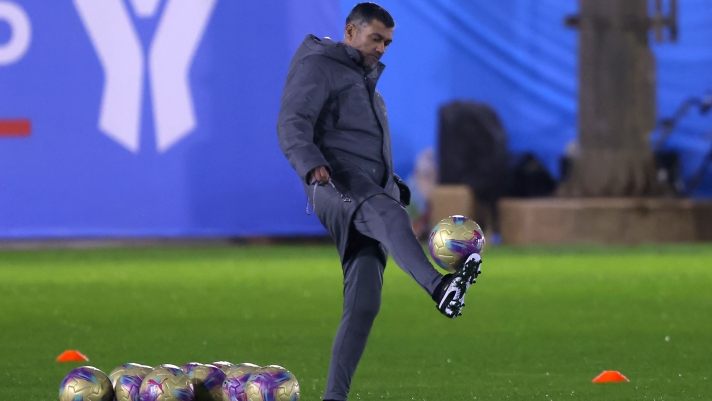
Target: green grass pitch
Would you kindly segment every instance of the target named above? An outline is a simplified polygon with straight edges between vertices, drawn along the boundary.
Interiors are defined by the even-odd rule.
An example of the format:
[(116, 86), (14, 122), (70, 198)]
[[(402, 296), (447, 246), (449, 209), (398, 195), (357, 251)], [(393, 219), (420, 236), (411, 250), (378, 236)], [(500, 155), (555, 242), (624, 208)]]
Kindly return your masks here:
[[(382, 308), (352, 387), (351, 400), (708, 400), (712, 399), (712, 246), (706, 245), (623, 248), (492, 248), (484, 253), (483, 274), (469, 293), (463, 316), (453, 321), (441, 316), (428, 296), (391, 261), (386, 273)], [(0, 400), (57, 400), (59, 384), (66, 373), (80, 364), (54, 362), (64, 349), (77, 349), (89, 356), (90, 364), (107, 372), (125, 362), (150, 364), (227, 361), (285, 365), (299, 378), (304, 401), (319, 400), (324, 388), (332, 339), (340, 318), (342, 296), (341, 271), (335, 251), (329, 246), (250, 246), (229, 248), (0, 251)], [(620, 370), (631, 383), (591, 384), (591, 380), (604, 370)]]

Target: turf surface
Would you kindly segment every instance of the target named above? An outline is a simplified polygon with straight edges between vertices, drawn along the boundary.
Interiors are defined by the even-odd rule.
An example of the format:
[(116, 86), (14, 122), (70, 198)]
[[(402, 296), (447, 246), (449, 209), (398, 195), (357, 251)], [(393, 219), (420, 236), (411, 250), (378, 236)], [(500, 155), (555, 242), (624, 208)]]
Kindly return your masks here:
[[(451, 321), (440, 315), (427, 295), (391, 262), (386, 272), (383, 306), (352, 387), (351, 400), (665, 400), (712, 399), (712, 245), (628, 248), (490, 249), (484, 255), (483, 274), (469, 295), (463, 317)], [(341, 314), (341, 274), (336, 253), (330, 246), (258, 246), (233, 248), (0, 251), (0, 400), (55, 400), (62, 377), (78, 364), (57, 363), (53, 360), (65, 349), (78, 349), (90, 357), (90, 364), (108, 372), (121, 363), (135, 362), (148, 364), (225, 361), (283, 365), (295, 373), (301, 384), (303, 401), (319, 400), (324, 387), (331, 342)], [(619, 370), (632, 381), (618, 384), (591, 384), (593, 378), (604, 370)]]

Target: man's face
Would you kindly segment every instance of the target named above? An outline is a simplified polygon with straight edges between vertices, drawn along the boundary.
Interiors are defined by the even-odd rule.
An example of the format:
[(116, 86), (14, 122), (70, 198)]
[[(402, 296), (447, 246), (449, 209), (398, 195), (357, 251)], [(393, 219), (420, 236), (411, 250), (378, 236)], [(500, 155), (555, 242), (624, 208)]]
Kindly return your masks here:
[(374, 19), (370, 25), (360, 25), (348, 24), (345, 29), (345, 36), (344, 43), (356, 49), (361, 53), (363, 66), (369, 69), (374, 68), (391, 43), (393, 39), (394, 28), (386, 28), (381, 21)]

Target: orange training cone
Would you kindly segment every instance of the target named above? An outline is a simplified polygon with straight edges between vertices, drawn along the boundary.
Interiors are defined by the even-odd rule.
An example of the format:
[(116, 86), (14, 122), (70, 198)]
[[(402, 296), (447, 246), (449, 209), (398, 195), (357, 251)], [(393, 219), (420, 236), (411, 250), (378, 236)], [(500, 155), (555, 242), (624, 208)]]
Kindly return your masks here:
[(57, 357), (56, 362), (80, 362), (89, 361), (88, 357), (78, 351), (74, 350), (67, 350)]
[(593, 379), (592, 383), (599, 383), (620, 382), (629, 382), (630, 380), (623, 375), (617, 371), (603, 371), (600, 375)]

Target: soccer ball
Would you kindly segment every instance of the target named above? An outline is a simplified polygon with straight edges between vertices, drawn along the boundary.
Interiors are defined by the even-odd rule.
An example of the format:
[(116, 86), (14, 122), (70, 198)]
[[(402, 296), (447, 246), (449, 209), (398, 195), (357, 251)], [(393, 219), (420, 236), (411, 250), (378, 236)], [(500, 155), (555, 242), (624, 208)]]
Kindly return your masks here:
[(432, 257), (439, 266), (449, 272), (453, 273), (460, 269), (467, 257), (474, 253), (481, 253), (484, 247), (485, 241), (484, 235), (479, 225), (472, 220), (460, 215), (454, 215), (440, 221), (433, 229), (429, 238), (429, 250)]
[(222, 385), (223, 401), (248, 401), (247, 395), (245, 391), (247, 382), (251, 375), (253, 373), (261, 367), (250, 363), (242, 363), (234, 366), (226, 373), (226, 377)]
[(225, 378), (225, 373), (214, 365), (208, 364), (203, 364), (192, 362), (184, 365), (182, 369), (189, 377), (194, 388), (195, 401), (222, 401), (222, 385)]
[(97, 368), (89, 366), (83, 366), (73, 370), (65, 377), (60, 386), (59, 393), (60, 401), (111, 401), (115, 395), (110, 381), (107, 375)]
[(285, 368), (277, 365), (270, 365), (256, 370), (250, 377), (246, 387), (246, 391), (249, 401), (298, 401), (300, 396), (300, 388), (295, 376)]
[(120, 376), (125, 375), (130, 371), (133, 376), (138, 372), (144, 372), (142, 376), (144, 376), (153, 369), (152, 367), (135, 363), (126, 363), (119, 366), (112, 370), (108, 376), (112, 384), (115, 388), (117, 380)]
[(227, 373), (228, 370), (234, 366), (235, 365), (230, 362), (226, 361), (218, 361), (216, 362), (211, 363), (211, 364), (219, 368), (224, 372)]
[(164, 364), (157, 367), (144, 377), (143, 381), (140, 388), (140, 401), (193, 401), (194, 397), (194, 390), (189, 377), (179, 367), (169, 364)]
[(109, 377), (114, 386), (115, 397), (115, 401), (138, 401), (139, 397), (140, 387), (145, 376), (153, 370), (150, 366), (129, 363), (116, 368)]
[(119, 376), (123, 374), (123, 372), (129, 369), (141, 366), (140, 364), (132, 363), (126, 363), (117, 367), (110, 372), (108, 376), (112, 384), (112, 386), (115, 386), (115, 382), (118, 377)]

